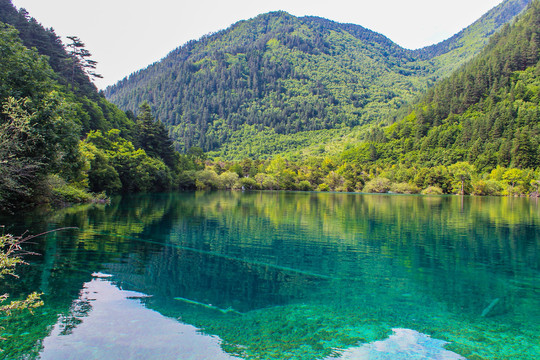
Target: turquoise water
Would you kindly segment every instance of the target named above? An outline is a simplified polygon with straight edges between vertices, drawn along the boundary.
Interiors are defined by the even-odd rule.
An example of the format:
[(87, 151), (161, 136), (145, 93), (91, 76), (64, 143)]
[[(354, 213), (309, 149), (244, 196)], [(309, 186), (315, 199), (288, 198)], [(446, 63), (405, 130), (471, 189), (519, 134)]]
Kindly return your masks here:
[(20, 280), (4, 279), (0, 293), (8, 292), (15, 298), (36, 289), (44, 293), (45, 304), (32, 315), (24, 313), (2, 321), (0, 348), (5, 359), (443, 359), (535, 359), (540, 357), (540, 205), (535, 200), (516, 198), (477, 198), (315, 193), (215, 192), (142, 195), (114, 199), (111, 205), (68, 208), (48, 216), (33, 215), (25, 219), (0, 219), (14, 234), (28, 229), (34, 233), (67, 226), (78, 227), (38, 238), (28, 249), (41, 254), (27, 258), (29, 265), (19, 268)]

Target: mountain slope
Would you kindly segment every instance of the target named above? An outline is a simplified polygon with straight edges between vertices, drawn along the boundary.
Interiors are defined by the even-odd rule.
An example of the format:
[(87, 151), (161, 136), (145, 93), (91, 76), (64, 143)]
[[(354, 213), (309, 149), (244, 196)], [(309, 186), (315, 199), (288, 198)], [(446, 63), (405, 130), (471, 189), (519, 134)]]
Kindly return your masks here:
[(379, 132), (378, 140), (346, 151), (343, 156), (349, 160), (365, 158), (370, 145), (379, 155), (377, 161), (381, 163), (404, 163), (432, 166), (443, 164), (447, 165), (460, 161), (470, 161), (478, 170), (489, 171), (497, 166), (522, 168), (534, 168), (539, 166), (540, 140), (540, 1), (535, 0), (519, 20), (496, 34), (480, 55), (429, 91), (404, 119)]
[(59, 75), (59, 82), (65, 85), (69, 83), (75, 83), (75, 87), (82, 91), (80, 92), (97, 94), (97, 89), (80, 68), (70, 66), (70, 58), (60, 39), (52, 29), (46, 29), (35, 19), (30, 16), (27, 11), (23, 9), (17, 10), (10, 0), (0, 0), (0, 22), (14, 26), (19, 31), (19, 35), (24, 45), (29, 49), (34, 48), (42, 55), (48, 56), (51, 68)]
[[(134, 74), (106, 90), (106, 96), (124, 110), (135, 111), (141, 102), (148, 101), (156, 114), (169, 128), (178, 148), (184, 151), (195, 145), (226, 158), (259, 157), (316, 146), (351, 133), (351, 129), (386, 119), (426, 90), (434, 77), (446, 74), (441, 70), (451, 62), (453, 67), (461, 64), (484, 45), (483, 40), (465, 35), (451, 43), (453, 54), (459, 54), (460, 49), (469, 51), (468, 55), (443, 58), (449, 52), (437, 55), (445, 49), (420, 52), (403, 49), (383, 36), (357, 25), (341, 24), (315, 17), (298, 18), (283, 12), (275, 12), (237, 23), (228, 29), (189, 43), (175, 50), (162, 60)], [(509, 0), (490, 12), (489, 19), (494, 18), (507, 11), (519, 13), (527, 1)], [(498, 30), (499, 22), (484, 21), (477, 24), (475, 33), (483, 36)]]
[(286, 134), (356, 125), (381, 118), (426, 87), (426, 84), (408, 76), (412, 70), (409, 64), (412, 59), (409, 52), (391, 43), (388, 39), (357, 26), (344, 26), (317, 18), (297, 18), (283, 12), (264, 14), (252, 20), (238, 23), (229, 29), (189, 44), (174, 51), (161, 62), (135, 74), (106, 91), (107, 97), (122, 108), (135, 110), (140, 102), (146, 100), (152, 104), (158, 117), (173, 129), (173, 135), (184, 149), (198, 144), (205, 150), (215, 150), (245, 125), (254, 125), (258, 131), (267, 128), (279, 134)]
[(439, 43), (415, 51), (415, 54), (421, 59), (433, 61), (436, 70), (435, 75), (437, 77), (449, 75), (453, 71), (465, 62), (473, 58), (479, 51), (482, 47), (488, 43), (490, 37), (499, 29), (506, 24), (510, 22), (527, 7), (531, 0), (509, 0), (501, 3), (472, 24), (450, 38)]

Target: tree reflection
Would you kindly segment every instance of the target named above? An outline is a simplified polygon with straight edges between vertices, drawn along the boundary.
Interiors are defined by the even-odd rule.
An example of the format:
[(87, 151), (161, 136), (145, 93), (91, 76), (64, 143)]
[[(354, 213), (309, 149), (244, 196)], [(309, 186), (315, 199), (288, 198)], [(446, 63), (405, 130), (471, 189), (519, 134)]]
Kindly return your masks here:
[[(377, 195), (268, 192), (200, 192), (189, 193), (142, 195), (116, 199), (108, 207), (94, 206), (66, 209), (34, 227), (77, 226), (79, 230), (53, 234), (31, 249), (41, 254), (23, 274), (24, 285), (10, 284), (13, 290), (40, 287), (46, 294), (46, 306), (60, 316), (64, 331), (67, 335), (91, 309), (91, 303), (80, 300), (80, 290), (96, 270), (110, 273), (121, 288), (153, 295), (144, 301), (147, 306), (175, 318), (179, 317), (226, 340), (234, 353), (239, 345), (269, 355), (259, 342), (264, 341), (279, 348), (285, 343), (300, 345), (310, 341), (312, 356), (328, 355), (326, 347), (376, 340), (386, 334), (381, 321), (430, 333), (447, 323), (459, 324), (467, 318), (485, 322), (496, 319), (502, 323), (522, 322), (526, 328), (538, 316), (539, 300), (533, 296), (538, 286), (532, 281), (538, 274), (540, 241), (538, 204), (528, 199), (504, 198), (434, 197)], [(291, 321), (301, 328), (310, 329), (294, 338), (279, 330)], [(42, 314), (41, 334), (58, 320)], [(264, 333), (272, 329), (262, 340), (254, 333), (238, 330), (253, 327)], [(444, 332), (448, 340), (462, 335), (449, 330)], [(441, 315), (432, 318), (423, 314), (436, 310)], [(358, 328), (361, 323), (364, 330), (357, 332), (342, 329)], [(297, 314), (313, 314), (304, 318)]]

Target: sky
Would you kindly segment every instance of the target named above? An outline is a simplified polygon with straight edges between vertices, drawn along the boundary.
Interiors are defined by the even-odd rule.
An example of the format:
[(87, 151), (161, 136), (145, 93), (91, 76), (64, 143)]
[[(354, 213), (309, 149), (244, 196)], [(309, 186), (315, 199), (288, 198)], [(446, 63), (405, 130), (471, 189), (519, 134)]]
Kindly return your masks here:
[(113, 84), (132, 73), (162, 59), (171, 51), (189, 41), (226, 28), (238, 21), (245, 20), (270, 11), (283, 10), (295, 16), (315, 15), (339, 22), (357, 24), (384, 35), (403, 47), (414, 49), (437, 43), (450, 37), (475, 21), (490, 9), (499, 4), (502, 0), (304, 0), (94, 0), (11, 0), (17, 8), (24, 8), (45, 27), (52, 28), (66, 42), (65, 36), (75, 35), (80, 38), (98, 63), (97, 71), (105, 78), (96, 80), (96, 86), (101, 89)]

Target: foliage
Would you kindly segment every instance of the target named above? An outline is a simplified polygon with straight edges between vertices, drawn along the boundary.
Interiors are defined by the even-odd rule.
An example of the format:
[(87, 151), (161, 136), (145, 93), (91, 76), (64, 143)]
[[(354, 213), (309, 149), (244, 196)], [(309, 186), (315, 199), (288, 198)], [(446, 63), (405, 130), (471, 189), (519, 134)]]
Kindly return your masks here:
[(219, 160), (213, 161), (207, 160), (205, 169), (198, 171), (187, 171), (183, 173), (187, 183), (192, 184), (183, 188), (204, 190), (219, 189), (326, 191), (348, 192), (387, 193), (438, 195), (448, 194), (495, 195), (508, 195), (512, 196), (525, 195), (536, 196), (540, 182), (540, 168), (538, 171), (499, 167), (490, 172), (480, 172), (469, 162), (459, 162), (448, 166), (440, 165), (432, 167), (410, 167), (402, 165), (393, 165), (386, 169), (374, 164), (364, 164), (337, 157), (312, 157), (294, 162), (278, 156), (274, 159), (265, 161), (244, 159), (240, 162)]
[(391, 184), (390, 180), (380, 177), (378, 177), (366, 183), (363, 189), (363, 192), (372, 193), (384, 193), (388, 192), (391, 188)]
[(215, 171), (211, 170), (203, 170), (196, 173), (196, 185), (197, 189), (201, 190), (205, 190), (218, 189), (219, 185), (219, 177)]
[[(0, 237), (0, 279), (7, 275), (17, 277), (15, 273), (15, 267), (25, 263), (20, 256), (23, 254), (21, 244), (26, 241), (34, 237), (35, 236), (14, 236), (10, 234), (2, 234)], [(16, 311), (27, 309), (31, 311), (36, 308), (43, 305), (43, 302), (40, 298), (40, 294), (34, 292), (27, 297), (26, 299), (13, 301), (5, 305), (0, 306), (0, 312), (9, 315)], [(7, 301), (8, 297), (8, 294), (0, 295), (0, 303)]]
[(11, 27), (0, 25), (0, 45), (3, 50), (0, 54), (0, 103), (3, 110), (0, 116), (0, 165), (2, 169), (0, 176), (2, 180), (0, 187), (0, 210), (6, 210), (14, 204), (30, 203), (33, 199), (33, 191), (40, 185), (43, 175), (52, 170), (64, 174), (66, 178), (74, 177), (78, 170), (77, 149), (79, 126), (71, 117), (70, 107), (60, 92), (54, 90), (53, 74), (45, 59), (32, 50), (26, 49), (17, 37), (17, 32)]
[(98, 93), (88, 76), (94, 76), (95, 61), (89, 59), (90, 54), (78, 37), (72, 36), (68, 51), (51, 29), (45, 29), (23, 9), (18, 12), (9, 0), (0, 0), (0, 21), (5, 21), (15, 27), (0, 23), (0, 105), (2, 109), (0, 116), (0, 212), (10, 212), (48, 202), (56, 203), (102, 201), (104, 196), (88, 192), (101, 193), (162, 191), (184, 186), (182, 172), (200, 168), (202, 156), (182, 156), (175, 152), (164, 125), (153, 117), (149, 107), (143, 104), (138, 118), (133, 115), (124, 113)]
[(173, 174), (170, 168), (160, 159), (149, 156), (142, 148), (136, 149), (133, 143), (121, 137), (119, 130), (113, 129), (104, 134), (100, 131), (91, 131), (81, 145), (89, 156), (91, 166), (88, 171), (89, 187), (94, 191), (114, 192), (118, 190), (129, 193), (136, 192), (161, 191), (171, 189), (173, 182)]
[[(395, 164), (435, 169), (439, 165), (443, 165), (454, 171), (451, 185), (455, 192), (471, 193), (471, 180), (467, 174), (472, 172), (464, 168), (463, 179), (455, 165), (452, 169), (448, 166), (458, 163), (468, 163), (481, 172), (487, 173), (498, 166), (519, 169), (533, 169), (538, 167), (540, 136), (539, 118), (540, 61), (540, 2), (534, 1), (515, 23), (509, 25), (493, 36), (488, 46), (469, 63), (429, 90), (415, 106), (411, 107), (402, 119), (386, 127), (374, 127), (364, 141), (344, 151), (341, 156), (345, 161), (374, 164), (386, 169)], [(421, 188), (428, 174), (420, 175), (415, 183)], [(445, 179), (437, 185), (448, 193), (448, 184)], [(439, 173), (438, 177), (447, 178), (446, 174)]]
[[(37, 54), (42, 55), (43, 63), (48, 65), (51, 76), (60, 87), (64, 97), (72, 103), (84, 132), (91, 130), (109, 130), (113, 128), (120, 128), (127, 137), (131, 135), (133, 122), (125, 114), (112, 104), (106, 101), (103, 95), (99, 93), (89, 77), (87, 71), (94, 61), (90, 60), (90, 64), (86, 61), (82, 61), (68, 51), (52, 28), (46, 29), (24, 9), (17, 10), (10, 0), (0, 0), (0, 22), (11, 25), (17, 30), (18, 36), (24, 47), (35, 50)], [(20, 71), (31, 71), (35, 66), (19, 66)], [(75, 37), (82, 46), (77, 49), (87, 51), (79, 38)], [(9, 75), (11, 79), (22, 79), (22, 77)], [(19, 85), (10, 88), (18, 89)], [(18, 99), (19, 95), (12, 95)], [(89, 56), (83, 56), (86, 60)], [(92, 68), (89, 73), (93, 73)], [(28, 95), (20, 94), (24, 97)]]
[[(147, 103), (143, 103), (140, 107), (140, 112), (136, 124), (136, 133), (135, 142), (137, 146), (145, 151), (150, 157), (159, 158), (169, 167), (174, 167), (176, 159), (172, 140), (170, 139), (163, 123), (155, 119), (149, 106)], [(196, 152), (192, 148), (192, 153)]]
[(72, 74), (71, 80), (71, 84), (73, 87), (74, 77), (75, 73), (77, 69), (83, 70), (86, 75), (91, 78), (102, 78), (102, 76), (94, 71), (97, 66), (97, 61), (90, 59), (91, 53), (86, 49), (84, 44), (79, 37), (75, 36), (68, 36), (68, 39), (72, 42), (65, 46), (69, 49), (68, 53), (71, 59), (73, 69)]
[(391, 191), (395, 193), (402, 194), (416, 194), (420, 193), (421, 189), (414, 184), (404, 183), (399, 183), (397, 184), (393, 184), (391, 187)]
[(424, 195), (441, 195), (443, 194), (443, 190), (440, 188), (436, 186), (429, 186), (421, 192)]
[(49, 175), (46, 181), (51, 188), (52, 196), (51, 196), (53, 204), (73, 204), (106, 201), (102, 196), (96, 196), (84, 188), (78, 187), (73, 184), (69, 184), (58, 175)]
[(496, 195), (500, 195), (503, 188), (499, 182), (492, 180), (488, 180), (480, 179), (472, 184), (473, 191), (472, 192), (473, 195), (483, 196)]
[[(173, 189), (212, 189), (342, 191), (500, 195), (523, 195), (537, 192), (540, 134), (539, 121), (539, 2), (535, 0), (518, 21), (496, 33), (481, 54), (451, 76), (448, 63), (460, 64), (481, 50), (487, 37), (524, 8), (526, 0), (507, 0), (454, 39), (424, 51), (411, 51), (400, 48), (385, 37), (358, 26), (340, 24), (314, 17), (297, 18), (283, 12), (265, 14), (177, 49), (164, 59), (107, 91), (128, 113), (124, 113), (98, 93), (85, 73), (83, 43), (73, 36), (73, 50), (82, 52), (77, 63), (51, 30), (46, 30), (22, 10), (17, 12), (9, 0), (0, 0), (1, 18), (18, 28), (1, 25), (0, 100), (4, 110), (0, 117), (0, 211), (10, 210), (49, 198), (72, 202), (90, 201), (91, 193), (124, 193), (166, 191)], [(438, 77), (448, 77), (431, 88), (414, 106), (406, 107)], [(177, 146), (184, 154), (177, 153), (169, 136), (169, 130)], [(32, 51), (24, 46), (39, 38)]]

